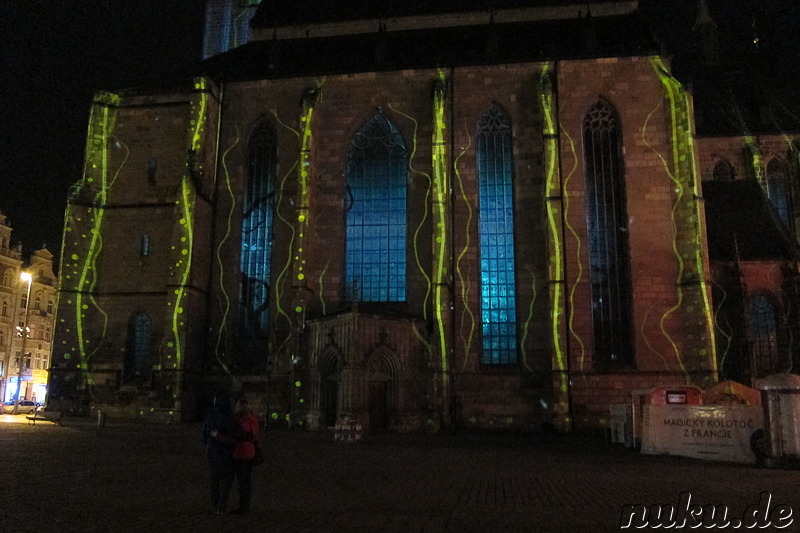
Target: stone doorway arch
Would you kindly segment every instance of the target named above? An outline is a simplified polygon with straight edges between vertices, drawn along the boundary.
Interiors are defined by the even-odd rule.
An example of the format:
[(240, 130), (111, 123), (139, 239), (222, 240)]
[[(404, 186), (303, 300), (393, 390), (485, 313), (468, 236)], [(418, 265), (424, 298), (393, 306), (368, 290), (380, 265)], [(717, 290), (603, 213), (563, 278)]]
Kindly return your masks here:
[(340, 402), (339, 400), (341, 379), (341, 357), (338, 351), (332, 348), (330, 348), (323, 353), (319, 367), (320, 375), (320, 420), (322, 427), (334, 427), (336, 423), (338, 415)]
[(397, 403), (397, 358), (393, 353), (387, 350), (381, 350), (370, 357), (367, 364), (368, 377), (367, 381), (368, 389), (367, 393), (369, 426), (370, 433), (383, 432), (391, 429), (392, 418), (396, 411)]

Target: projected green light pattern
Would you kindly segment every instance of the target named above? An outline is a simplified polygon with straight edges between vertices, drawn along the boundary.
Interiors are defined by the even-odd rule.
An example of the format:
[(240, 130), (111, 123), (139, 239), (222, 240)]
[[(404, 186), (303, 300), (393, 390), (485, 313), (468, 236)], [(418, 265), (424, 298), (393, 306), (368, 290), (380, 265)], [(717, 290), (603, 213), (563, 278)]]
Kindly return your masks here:
[[(124, 148), (126, 153), (112, 177), (109, 173), (111, 141), (116, 122), (116, 109), (120, 102), (119, 96), (111, 93), (97, 93), (90, 116), (87, 147), (83, 181), (73, 193), (66, 209), (64, 236), (64, 251), (62, 255), (62, 289), (67, 294), (60, 309), (69, 309), (74, 318), (73, 329), (66, 326), (66, 318), (60, 318), (59, 322), (64, 325), (64, 332), (75, 338), (76, 345), (70, 346), (68, 340), (62, 340), (63, 359), (70, 360), (75, 353), (79, 360), (73, 363), (80, 373), (79, 388), (85, 388), (92, 396), (94, 380), (89, 368), (91, 357), (100, 346), (91, 346), (85, 323), (89, 309), (93, 308), (102, 316), (103, 322), (100, 338), (104, 338), (108, 318), (106, 313), (99, 307), (93, 293), (96, 282), (96, 264), (103, 245), (101, 233), (109, 192), (128, 156), (127, 146), (118, 141), (112, 145), (118, 149)], [(71, 202), (79, 196), (91, 196), (91, 204), (84, 213)], [(65, 257), (67, 250), (71, 250), (69, 257)]]
[(550, 238), (549, 275), (550, 279), (551, 319), (551, 332), (557, 383), (557, 393), (555, 397), (560, 412), (568, 413), (568, 401), (569, 381), (566, 346), (563, 334), (565, 314), (563, 293), (565, 280), (564, 261), (564, 246), (560, 222), (566, 215), (559, 210), (564, 208), (564, 194), (560, 179), (557, 122), (554, 106), (554, 90), (550, 72), (550, 65), (545, 65), (539, 77), (540, 101), (543, 113), (543, 130), (545, 166), (546, 214)]
[[(471, 286), (471, 270), (466, 272), (462, 268), (462, 262), (471, 247), (471, 230), (474, 217), (470, 199), (467, 195), (459, 168), (460, 159), (471, 149), (472, 141), (469, 129), (465, 124), (465, 135), (467, 139), (467, 145), (461, 148), (459, 154), (454, 160), (454, 179), (458, 186), (459, 196), (467, 213), (464, 225), (464, 243), (456, 258), (455, 271), (459, 281), (461, 301), (462, 305), (460, 326), (459, 331), (465, 354), (462, 369), (466, 370), (471, 352), (476, 326), (476, 321), (469, 302), (469, 294)], [(470, 266), (469, 261), (465, 265)]]
[(445, 116), (447, 80), (441, 71), (434, 86), (433, 99), (433, 135), (432, 142), (434, 255), (434, 315), (442, 374), (442, 398), (449, 398), (449, 382), (445, 376), (449, 368), (448, 364), (449, 348), (447, 340), (445, 313), (449, 310), (450, 304), (446, 292), (449, 286), (449, 235), (447, 205), (451, 187), (447, 171), (447, 146), (445, 140), (446, 121)]
[[(175, 203), (178, 218), (177, 233), (179, 242), (171, 246), (172, 262), (170, 269), (170, 280), (176, 282), (172, 287), (173, 301), (167, 301), (168, 315), (172, 337), (167, 337), (163, 354), (162, 369), (178, 370), (183, 368), (185, 338), (187, 333), (187, 313), (189, 280), (192, 270), (192, 261), (194, 240), (195, 210), (198, 183), (193, 179), (203, 175), (202, 154), (206, 143), (208, 119), (209, 93), (210, 89), (207, 80), (198, 77), (194, 83), (193, 94), (190, 100), (190, 115), (188, 135), (190, 153), (197, 154), (196, 165), (188, 164), (180, 185), (180, 194)], [(177, 374), (174, 383), (164, 385), (171, 392), (173, 400), (179, 400), (181, 395), (182, 381)]]
[[(421, 308), (424, 320), (428, 320), (428, 302), (431, 297), (432, 289), (432, 281), (426, 269), (422, 264), (419, 251), (419, 244), (422, 234), (423, 227), (427, 220), (428, 214), (427, 209), (423, 209), (423, 215), (416, 228), (414, 233), (413, 244), (415, 263), (426, 284), (426, 289)], [(432, 188), (432, 180), (430, 175), (415, 168), (414, 163), (418, 142), (417, 138), (418, 122), (413, 117), (398, 110), (390, 104), (387, 106), (396, 114), (410, 121), (413, 125), (413, 131), (411, 141), (411, 149), (408, 158), (409, 171), (415, 175), (421, 176), (427, 181), (426, 191), (423, 205), (427, 206), (431, 200)]]
[(569, 146), (572, 161), (572, 165), (563, 180), (564, 196), (562, 202), (562, 207), (564, 214), (563, 220), (566, 228), (575, 241), (575, 255), (576, 274), (569, 293), (569, 315), (568, 322), (570, 337), (576, 341), (578, 348), (578, 369), (582, 372), (585, 368), (586, 352), (584, 342), (575, 329), (575, 304), (576, 292), (583, 278), (582, 241), (567, 215), (570, 211), (570, 205), (569, 184), (577, 172), (579, 159), (574, 141), (565, 129), (559, 126)]
[(219, 290), (222, 299), (220, 303), (221, 319), (214, 350), (216, 360), (225, 373), (230, 374), (230, 359), (226, 352), (221, 351), (223, 339), (227, 334), (227, 326), (231, 305), (231, 301), (224, 283), (224, 276), (225, 272), (222, 251), (232, 232), (233, 215), (236, 208), (236, 197), (233, 192), (230, 174), (228, 167), (227, 159), (230, 153), (240, 143), (240, 134), (238, 124), (235, 128), (236, 134), (234, 141), (225, 151), (221, 159), (221, 163), (224, 180), (224, 188), (230, 200), (230, 207), (226, 216), (226, 229), (216, 248), (216, 257), (219, 270), (218, 280)]
[[(678, 346), (667, 332), (665, 324), (670, 316), (683, 306), (684, 313), (699, 314), (702, 323), (696, 335), (701, 344), (690, 355), (698, 361), (710, 363), (712, 374), (717, 375), (712, 311), (707, 290), (702, 253), (702, 232), (700, 226), (701, 214), (696, 199), (700, 197), (695, 171), (696, 167), (694, 143), (691, 128), (690, 107), (688, 97), (682, 85), (672, 77), (660, 57), (651, 57), (651, 64), (663, 86), (669, 103), (668, 111), (671, 154), (671, 163), (648, 142), (645, 134), (652, 111), (643, 125), (642, 134), (643, 141), (658, 157), (674, 187), (675, 197), (671, 212), (673, 231), (673, 250), (678, 266), (678, 276), (676, 282), (677, 302), (662, 315), (660, 322), (661, 331), (672, 347), (676, 361), (688, 382), (690, 378)], [(699, 292), (689, 297), (684, 294), (684, 287), (696, 286)]]

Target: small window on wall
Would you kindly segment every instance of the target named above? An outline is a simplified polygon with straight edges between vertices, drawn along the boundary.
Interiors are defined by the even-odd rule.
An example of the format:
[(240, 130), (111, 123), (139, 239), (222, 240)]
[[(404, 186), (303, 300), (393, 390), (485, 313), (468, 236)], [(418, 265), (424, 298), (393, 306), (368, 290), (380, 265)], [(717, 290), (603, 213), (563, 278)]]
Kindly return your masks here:
[(125, 372), (126, 380), (130, 380), (138, 378), (145, 374), (149, 360), (152, 323), (150, 316), (145, 312), (139, 312), (133, 316), (129, 325), (127, 344), (127, 351), (125, 365)]
[(20, 307), (23, 309), (27, 308), (28, 302), (28, 297), (27, 293), (23, 293), (21, 296), (21, 300)]
[(792, 228), (792, 213), (790, 195), (789, 182), (787, 178), (786, 165), (780, 159), (774, 159), (769, 162), (766, 171), (767, 193), (770, 201), (782, 222), (790, 229)]
[(148, 184), (152, 186), (157, 184), (156, 180), (158, 171), (158, 160), (154, 158), (149, 158), (147, 166), (147, 176)]
[(4, 300), (2, 303), (2, 307), (0, 312), (2, 315), (3, 316), (9, 316), (7, 315), (8, 309), (8, 305), (7, 301)]
[(47, 312), (52, 315), (54, 307), (54, 303), (53, 300), (48, 300), (47, 308)]
[(149, 235), (145, 234), (141, 236), (140, 243), (140, 257), (147, 257), (149, 254), (150, 244), (150, 240)]
[(757, 293), (750, 299), (747, 310), (748, 326), (748, 340), (751, 350), (751, 360), (752, 364), (751, 373), (754, 377), (761, 377), (784, 370), (781, 362), (780, 349), (780, 324), (777, 306), (770, 294), (762, 293)]
[(713, 181), (721, 181), (726, 182), (734, 180), (734, 172), (732, 167), (725, 159), (720, 159), (714, 166), (712, 173), (712, 177)]

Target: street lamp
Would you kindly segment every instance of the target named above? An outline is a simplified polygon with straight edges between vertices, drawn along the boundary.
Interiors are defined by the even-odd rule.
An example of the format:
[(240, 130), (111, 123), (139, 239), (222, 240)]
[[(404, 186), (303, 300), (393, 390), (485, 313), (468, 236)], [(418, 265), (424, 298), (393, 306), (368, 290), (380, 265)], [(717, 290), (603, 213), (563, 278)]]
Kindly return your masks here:
[(31, 274), (23, 271), (20, 275), (20, 280), (27, 283), (26, 302), (24, 318), (21, 334), (22, 334), (21, 353), (20, 351), (17, 385), (14, 401), (13, 415), (18, 414), (19, 406), (19, 396), (21, 385), (25, 354), (26, 340), (28, 335), (27, 333), (27, 329), (30, 305), (30, 296), (32, 280)]

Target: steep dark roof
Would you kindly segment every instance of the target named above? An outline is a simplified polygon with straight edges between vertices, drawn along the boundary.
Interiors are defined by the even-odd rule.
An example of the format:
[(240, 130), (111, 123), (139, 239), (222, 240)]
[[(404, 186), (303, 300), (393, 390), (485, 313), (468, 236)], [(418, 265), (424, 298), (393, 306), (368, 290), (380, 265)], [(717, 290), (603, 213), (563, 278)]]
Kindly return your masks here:
[(766, 63), (754, 61), (748, 64), (730, 64), (723, 66), (707, 66), (687, 75), (676, 73), (679, 78), (684, 77), (691, 86), (695, 105), (696, 129), (698, 136), (720, 136), (766, 134), (800, 132), (800, 92), (796, 84), (768, 69)]
[(445, 15), (450, 13), (487, 12), (508, 9), (536, 7), (552, 7), (570, 5), (582, 6), (585, 15), (587, 5), (617, 2), (620, 0), (593, 0), (589, 2), (581, 2), (573, 0), (391, 0), (268, 0), (262, 2), (250, 23), (255, 27), (271, 28), (276, 26), (317, 24), (323, 22), (327, 23), (360, 20), (428, 15)]
[(620, 57), (655, 53), (657, 46), (637, 12), (629, 15), (443, 28), (432, 30), (378, 31), (368, 34), (284, 40), (255, 41), (203, 62), (202, 73), (223, 81), (393, 70), (411, 68), (427, 68), (597, 57)]
[(800, 258), (800, 251), (796, 242), (788, 235), (788, 231), (778, 217), (758, 182), (754, 180), (738, 180), (727, 182), (707, 181), (702, 184), (704, 197), (709, 251), (709, 259), (719, 261), (750, 260), (787, 260)]

